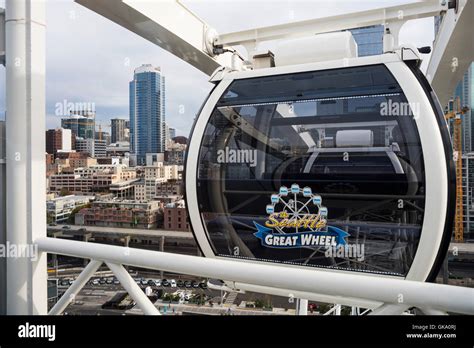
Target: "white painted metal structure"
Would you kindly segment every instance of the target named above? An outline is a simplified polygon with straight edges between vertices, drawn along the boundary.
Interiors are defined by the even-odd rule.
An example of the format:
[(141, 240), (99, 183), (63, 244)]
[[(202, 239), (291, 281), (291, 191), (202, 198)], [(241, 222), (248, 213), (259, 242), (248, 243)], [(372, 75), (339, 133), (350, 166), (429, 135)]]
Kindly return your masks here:
[[(8, 203), (6, 207), (6, 241), (17, 246), (34, 245), (36, 238), (46, 237), (46, 205), (42, 204), (46, 190), (45, 179), (45, 87), (45, 7), (43, 1), (28, 1), (6, 0), (5, 48), (6, 54), (6, 102), (6, 187), (3, 197)], [(42, 252), (36, 261), (26, 257), (9, 257), (6, 261), (6, 293), (7, 299), (6, 314), (43, 314), (47, 311), (46, 254)]]
[(103, 0), (99, 1), (93, 0), (78, 0), (76, 2), (90, 9), (161, 47), (209, 75), (213, 73), (219, 66), (231, 66), (230, 52), (218, 57), (214, 57), (211, 37), (216, 35), (215, 31), (207, 25), (204, 21), (178, 1), (165, 1)]
[[(133, 283), (121, 264), (227, 280), (227, 284), (235, 288), (375, 309), (374, 313), (398, 313), (413, 305), (429, 312), (433, 310), (474, 314), (473, 289), (420, 282), (355, 274), (336, 273), (321, 269), (306, 269), (180, 255), (73, 241), (46, 238), (45, 206), (37, 203), (43, 201), (45, 189), (44, 146), (45, 103), (44, 98), (44, 0), (7, 0), (6, 19), (7, 114), (7, 223), (6, 240), (11, 243), (24, 244), (36, 243), (41, 251), (39, 259), (35, 262), (25, 259), (7, 259), (7, 314), (46, 314), (46, 252), (92, 259), (91, 263), (50, 314), (59, 314), (99, 266), (104, 261), (146, 313), (157, 314), (156, 310)], [(177, 1), (170, 0), (155, 2), (131, 0), (75, 0), (81, 4), (121, 25), (174, 54), (209, 75), (222, 66), (226, 71), (247, 69), (259, 42), (281, 38), (292, 38), (382, 23), (386, 24), (384, 47), (386, 52), (398, 50), (398, 30), (406, 20), (442, 14), (447, 12), (450, 1), (432, 0), (394, 7), (221, 35)], [(445, 31), (452, 31), (439, 39), (436, 47), (447, 49), (448, 43), (442, 41), (457, 33), (456, 16), (446, 17)], [(224, 70), (220, 69), (213, 79), (225, 81), (216, 88), (223, 88), (233, 77), (224, 76)], [(438, 70), (446, 70), (446, 59), (439, 59), (432, 73), (435, 82)], [(241, 57), (230, 45), (243, 45), (248, 51), (248, 58)], [(409, 279), (420, 279), (427, 270), (415, 268)], [(394, 62), (390, 68), (398, 74), (403, 74), (403, 68)], [(239, 76), (270, 73), (262, 72), (241, 72)], [(468, 7), (467, 1), (461, 1), (458, 16), (463, 13), (462, 6)], [(423, 137), (433, 135), (428, 124)], [(439, 144), (436, 140), (436, 146), (428, 155), (432, 159)], [(430, 180), (437, 180), (433, 172)], [(302, 67), (285, 67), (289, 70)], [(430, 211), (436, 212), (437, 208), (433, 206)], [(435, 237), (431, 243), (438, 243)], [(322, 63), (330, 66), (333, 62)], [(430, 257), (426, 251), (423, 256)]]
[[(426, 188), (425, 219), (415, 260), (405, 279), (422, 281), (426, 280), (437, 255), (436, 252), (440, 247), (445, 226), (446, 215), (448, 204), (448, 192), (447, 163), (438, 159), (446, 157), (441, 135), (437, 124), (433, 122), (434, 116), (429, 100), (413, 74), (397, 53), (389, 53), (383, 55), (323, 62), (235, 72), (230, 72), (224, 75), (204, 105), (194, 127), (193, 134), (189, 145), (186, 175), (185, 179), (187, 183), (196, 183), (200, 156), (201, 141), (216, 104), (232, 82), (242, 79), (302, 72), (371, 65), (384, 64), (400, 84), (405, 93), (409, 103), (420, 104), (419, 110), (414, 110), (414, 118), (416, 122), (422, 144), (430, 144), (423, 147), (425, 167), (430, 169), (426, 171)], [(206, 257), (216, 257), (206, 234), (202, 229), (198, 195), (196, 185), (188, 184), (186, 188), (187, 202), (190, 220), (199, 246)], [(350, 271), (334, 271), (350, 275)]]
[[(309, 299), (316, 300), (320, 298), (318, 294), (328, 294), (325, 300), (334, 299), (337, 303), (348, 304), (352, 303), (347, 298), (352, 296), (360, 299), (357, 304), (375, 308), (384, 303), (400, 305), (400, 294), (403, 294), (403, 304), (410, 306), (433, 308), (445, 311), (469, 314), (474, 314), (473, 289), (398, 279), (376, 278), (361, 274), (339, 274), (325, 270), (313, 269), (309, 270), (275, 266), (267, 264), (251, 264), (229, 260), (222, 260), (115, 246), (48, 238), (41, 238), (36, 241), (41, 251), (78, 257), (120, 265), (123, 264), (151, 269), (159, 269), (171, 272), (221, 279), (233, 279), (238, 285), (249, 284), (259, 284), (265, 292), (272, 293), (273, 288), (279, 295), (283, 289), (291, 289), (287, 296), (295, 295), (292, 291), (310, 295)], [(142, 289), (130, 289), (130, 293), (136, 300), (138, 293), (143, 293)], [(116, 269), (111, 269), (113, 273), (117, 275)], [(273, 276), (278, 271), (278, 277)], [(81, 278), (82, 283), (86, 278)]]
[(5, 15), (5, 11), (4, 9), (0, 9), (0, 64), (4, 65), (5, 63)]
[(472, 62), (474, 54), (474, 41), (472, 37), (473, 27), (472, 20), (474, 17), (474, 2), (470, 0), (459, 0), (459, 6), (457, 11), (449, 11), (445, 14), (438, 33), (434, 46), (431, 58), (426, 73), (427, 78), (436, 93), (441, 105), (446, 105), (452, 96), (452, 92), (468, 67)]

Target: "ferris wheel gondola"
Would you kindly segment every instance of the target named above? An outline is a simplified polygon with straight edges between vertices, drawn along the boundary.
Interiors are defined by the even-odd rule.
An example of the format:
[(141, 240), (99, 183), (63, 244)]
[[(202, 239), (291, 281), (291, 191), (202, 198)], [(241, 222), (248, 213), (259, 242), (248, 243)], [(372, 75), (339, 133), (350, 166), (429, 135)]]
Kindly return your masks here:
[[(464, 0), (454, 1), (429, 0), (347, 14), (220, 34), (181, 3), (172, 0), (159, 5), (153, 3), (75, 0), (156, 44), (210, 76), (215, 85), (196, 118), (188, 148), (185, 174), (187, 207), (193, 232), (204, 256), (299, 268), (323, 268), (331, 272), (360, 272), (378, 277), (394, 277), (425, 281), (434, 279), (447, 250), (454, 215), (455, 181), (451, 143), (442, 110), (430, 83), (434, 86), (443, 106), (474, 55), (474, 46), (471, 39), (473, 2)], [(443, 19), (426, 76), (420, 70), (420, 55), (415, 47), (398, 43), (399, 30), (407, 20), (443, 15)], [(305, 207), (307, 219), (315, 219), (322, 208), (326, 216), (326, 222), (313, 231), (289, 223), (277, 215), (276, 197), (290, 198), (292, 185), (310, 189), (317, 205)], [(347, 30), (380, 24), (384, 26), (382, 55), (357, 58), (357, 48)], [(326, 245), (300, 245), (304, 240), (336, 242), (336, 246), (364, 246), (363, 255), (325, 255)], [(259, 51), (260, 43), (279, 41), (275, 53)], [(273, 239), (289, 245), (266, 245), (263, 235), (275, 235)], [(291, 202), (297, 206), (306, 199), (304, 190)], [(270, 228), (272, 217), (278, 222), (278, 229)], [(173, 16), (179, 17), (181, 21), (169, 21)]]
[[(191, 225), (204, 256), (239, 259), (249, 262), (270, 262), (291, 267), (316, 267), (338, 272), (362, 272), (376, 276), (391, 276), (424, 281), (433, 279), (436, 275), (450, 239), (454, 210), (454, 169), (448, 130), (440, 107), (435, 95), (420, 70), (417, 59), (405, 59), (397, 52), (377, 56), (353, 58), (217, 74), (213, 81), (216, 86), (204, 104), (194, 126), (186, 166), (186, 195)], [(302, 245), (302, 241), (310, 238), (334, 236), (327, 228), (347, 233), (340, 244)], [(328, 219), (324, 228), (314, 229), (285, 222), (323, 215)], [(328, 247), (344, 246), (339, 256), (327, 255)], [(349, 247), (363, 249), (363, 255), (348, 255)], [(317, 203), (316, 207), (304, 205), (310, 195)], [(267, 245), (262, 236), (270, 240), (287, 245)], [(285, 206), (284, 214), (277, 210), (278, 203)], [(298, 212), (304, 206), (304, 215)]]

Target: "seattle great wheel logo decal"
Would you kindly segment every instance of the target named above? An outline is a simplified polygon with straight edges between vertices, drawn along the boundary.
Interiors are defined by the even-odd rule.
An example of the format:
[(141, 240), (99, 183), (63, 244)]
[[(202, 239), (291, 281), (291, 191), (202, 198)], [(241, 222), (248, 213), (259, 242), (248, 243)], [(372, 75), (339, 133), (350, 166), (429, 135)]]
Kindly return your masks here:
[(280, 187), (279, 192), (271, 195), (271, 202), (266, 207), (267, 219), (263, 225), (254, 221), (254, 224), (258, 231), (253, 234), (260, 240), (263, 246), (271, 248), (290, 248), (313, 247), (317, 246), (330, 247), (342, 245), (346, 244), (345, 237), (350, 234), (334, 226), (327, 225), (328, 209), (322, 205), (322, 199), (320, 195), (313, 194), (310, 187), (300, 188), (299, 184), (293, 184), (290, 189), (284, 186)]

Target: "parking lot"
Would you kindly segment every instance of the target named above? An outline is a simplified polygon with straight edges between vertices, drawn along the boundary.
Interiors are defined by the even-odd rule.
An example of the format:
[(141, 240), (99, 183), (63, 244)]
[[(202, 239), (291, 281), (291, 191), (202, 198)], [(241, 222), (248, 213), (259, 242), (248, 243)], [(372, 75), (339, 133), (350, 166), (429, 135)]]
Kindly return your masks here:
[[(223, 291), (208, 288), (206, 279), (201, 279), (190, 277), (177, 279), (173, 278), (160, 279), (147, 272), (139, 273), (132, 271), (132, 277), (144, 292), (148, 293), (157, 307), (161, 309), (169, 310), (165, 313), (169, 315), (186, 313), (194, 313), (205, 310), (205, 308), (218, 308), (222, 310), (208, 311), (212, 313), (226, 313), (230, 307), (236, 308), (240, 304), (240, 308), (258, 311), (263, 311), (259, 308), (245, 308), (252, 304), (259, 301), (272, 304), (272, 306), (280, 308), (291, 313), (295, 307), (295, 303), (290, 301), (286, 297), (271, 296), (255, 293), (238, 294), (231, 303), (222, 302)], [(130, 310), (113, 309), (109, 306), (103, 306), (114, 298), (117, 294), (125, 291), (118, 280), (110, 272), (103, 272), (101, 276), (91, 278), (66, 309), (65, 313), (69, 315), (131, 315), (142, 314), (136, 306)], [(62, 296), (76, 278), (68, 273), (68, 276), (58, 278), (58, 297)], [(50, 309), (55, 303), (50, 302)]]

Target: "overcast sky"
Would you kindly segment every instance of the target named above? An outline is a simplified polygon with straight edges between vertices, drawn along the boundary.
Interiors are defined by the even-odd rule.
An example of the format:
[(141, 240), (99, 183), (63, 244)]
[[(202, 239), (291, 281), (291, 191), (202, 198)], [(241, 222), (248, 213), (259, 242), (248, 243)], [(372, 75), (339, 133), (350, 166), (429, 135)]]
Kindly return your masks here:
[[(128, 83), (133, 77), (133, 71), (136, 67), (147, 63), (160, 66), (166, 78), (166, 120), (169, 125), (176, 128), (178, 135), (188, 135), (195, 115), (210, 90), (211, 86), (206, 75), (162, 49), (70, 0), (47, 0), (47, 74), (46, 78), (47, 128), (53, 128), (60, 125), (60, 116), (55, 115), (55, 107), (57, 103), (70, 102), (96, 103), (97, 121), (107, 131), (110, 118), (128, 118)], [(411, 2), (412, 1), (376, 0), (336, 0), (329, 1), (247, 0), (184, 0), (183, 2), (220, 33), (307, 19)], [(431, 46), (434, 38), (432, 17), (408, 22), (403, 28), (401, 34), (401, 42), (409, 42), (419, 46)], [(5, 69), (0, 66), (0, 115), (4, 115), (5, 107)], [(0, 0), (0, 7), (4, 7), (4, 0)]]

